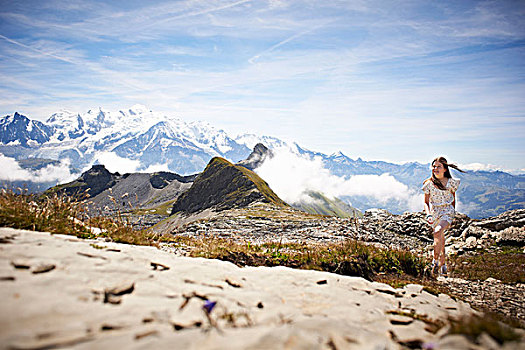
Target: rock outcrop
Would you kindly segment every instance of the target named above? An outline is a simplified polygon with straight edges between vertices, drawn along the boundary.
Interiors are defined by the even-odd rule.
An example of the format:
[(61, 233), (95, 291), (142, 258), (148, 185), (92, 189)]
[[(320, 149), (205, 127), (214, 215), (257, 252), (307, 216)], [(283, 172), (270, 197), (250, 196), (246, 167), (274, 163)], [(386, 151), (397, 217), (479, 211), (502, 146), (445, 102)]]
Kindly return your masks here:
[(92, 168), (82, 174), (78, 179), (68, 183), (56, 186), (48, 190), (43, 194), (58, 193), (64, 193), (70, 196), (82, 196), (87, 193), (91, 198), (96, 196), (105, 190), (112, 187), (116, 183), (116, 179), (121, 175), (117, 173), (112, 174), (102, 165), (94, 165)]
[(272, 151), (265, 146), (261, 143), (255, 144), (255, 146), (251, 154), (246, 159), (239, 162), (237, 164), (242, 166), (252, 171), (261, 166), (267, 159), (271, 159), (274, 156)]
[[(452, 225), (447, 231), (446, 235), (447, 253), (463, 253), (471, 250), (494, 247), (494, 244), (521, 247), (525, 247), (525, 209), (510, 210), (497, 216), (479, 220), (474, 220), (463, 214), (457, 212)], [(424, 212), (406, 213), (398, 216), (381, 209), (373, 209), (365, 212), (364, 216), (359, 225), (360, 229), (381, 237), (386, 231), (399, 235), (405, 235), (414, 237), (424, 241), (432, 242), (433, 238), (431, 227), (426, 223)]]
[(525, 247), (525, 209), (519, 209), (506, 212), (494, 217), (474, 221), (461, 233), (459, 242), (467, 242), (465, 249), (483, 248), (494, 244), (521, 247)]
[(245, 207), (250, 204), (256, 202), (271, 203), (280, 206), (286, 206), (286, 204), (273, 192), (265, 181), (261, 179), (258, 175), (242, 166), (234, 165), (225, 159), (218, 157), (214, 157), (209, 163), (206, 168), (195, 180), (190, 189), (179, 197), (172, 207), (172, 214), (179, 212), (189, 213), (193, 213), (210, 208), (220, 211), (235, 208)]
[[(91, 210), (109, 215), (117, 211), (129, 211), (135, 209), (154, 209), (164, 206), (163, 215), (167, 215), (166, 210), (170, 208), (173, 201), (182, 193), (190, 188), (197, 175), (182, 176), (174, 173), (167, 172), (145, 173), (129, 173), (122, 175), (110, 172), (102, 165), (96, 165), (82, 174), (77, 180), (50, 188), (45, 194), (60, 193), (84, 199), (88, 195)], [(162, 219), (160, 215), (154, 222)]]
[[(443, 294), (437, 296), (429, 293), (421, 285), (411, 284), (397, 289), (385, 284), (318, 271), (298, 270), (280, 267), (240, 267), (222, 261), (180, 257), (151, 247), (137, 246), (94, 240), (82, 240), (74, 237), (0, 228), (0, 237), (3, 241), (0, 259), (0, 345), (10, 349), (79, 348), (88, 349), (108, 348), (195, 349), (401, 349), (410, 348), (441, 349), (502, 348), (486, 332), (475, 339), (449, 331), (450, 320), (478, 313), (462, 302)], [(523, 348), (523, 340), (503, 344), (504, 349)]]
[[(360, 222), (360, 228), (373, 232), (388, 231), (396, 234), (417, 237), (424, 241), (428, 241), (433, 239), (432, 229), (425, 219), (425, 214), (422, 212), (408, 212), (401, 215), (395, 215), (383, 209), (372, 209), (365, 211), (363, 218)], [(472, 220), (467, 216), (461, 213), (457, 213), (452, 225), (447, 231), (449, 236), (460, 236), (463, 231), (471, 224)]]

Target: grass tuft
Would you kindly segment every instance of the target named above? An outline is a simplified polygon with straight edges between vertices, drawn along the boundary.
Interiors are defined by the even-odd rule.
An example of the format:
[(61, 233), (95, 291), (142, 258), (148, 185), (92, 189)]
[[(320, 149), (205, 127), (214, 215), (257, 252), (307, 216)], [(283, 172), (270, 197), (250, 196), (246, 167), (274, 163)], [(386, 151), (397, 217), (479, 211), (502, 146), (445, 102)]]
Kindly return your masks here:
[(510, 248), (500, 253), (486, 252), (479, 252), (475, 255), (465, 256), (454, 256), (450, 264), (450, 270), (455, 276), (469, 280), (485, 280), (490, 277), (497, 279), (505, 283), (525, 283), (525, 254), (517, 248), (513, 249)]
[(423, 277), (425, 262), (423, 258), (407, 251), (382, 249), (353, 240), (348, 240), (334, 243), (318, 244), (272, 242), (257, 245), (249, 242), (241, 243), (235, 243), (230, 240), (206, 236), (196, 238), (179, 236), (174, 238), (174, 242), (192, 247), (190, 256), (218, 259), (232, 262), (241, 266), (249, 265), (254, 266), (284, 266), (296, 268), (319, 270), (337, 273), (342, 275), (359, 276), (371, 280), (379, 273), (400, 274), (408, 274), (415, 277)]
[(155, 245), (155, 238), (150, 232), (134, 230), (132, 225), (119, 215), (116, 219), (100, 216), (92, 217), (88, 214), (88, 205), (86, 200), (76, 201), (71, 197), (55, 193), (40, 197), (28, 194), (21, 190), (17, 193), (3, 188), (0, 192), (0, 226), (59, 234), (67, 234), (76, 236), (80, 238), (89, 238), (106, 237), (115, 242), (140, 245)]

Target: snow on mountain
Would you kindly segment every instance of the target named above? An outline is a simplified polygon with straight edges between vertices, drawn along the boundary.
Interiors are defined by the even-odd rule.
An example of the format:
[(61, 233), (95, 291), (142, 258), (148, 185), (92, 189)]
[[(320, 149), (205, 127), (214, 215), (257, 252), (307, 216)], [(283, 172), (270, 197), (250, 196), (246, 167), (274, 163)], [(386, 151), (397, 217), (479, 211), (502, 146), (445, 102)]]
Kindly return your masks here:
[(291, 150), (293, 148), (289, 144), (281, 140), (274, 137), (268, 136), (261, 136), (253, 134), (244, 134), (236, 137), (235, 140), (237, 143), (242, 144), (250, 149), (254, 148), (256, 144), (261, 143), (270, 149), (273, 150), (280, 148), (286, 148)]
[(56, 113), (49, 117), (46, 122), (53, 130), (52, 142), (60, 142), (66, 139), (74, 139), (82, 136), (85, 134), (84, 125), (84, 120), (79, 114), (75, 114), (68, 111), (63, 110)]
[(345, 155), (340, 151), (327, 156), (335, 162), (340, 163), (347, 163), (353, 160), (351, 159)]
[(29, 147), (44, 143), (48, 141), (52, 132), (50, 128), (41, 122), (37, 121), (33, 121), (26, 117), (16, 112), (13, 116), (7, 116), (0, 119), (0, 143), (7, 144), (19, 142), (21, 146)]
[[(63, 160), (68, 158), (74, 168), (83, 169), (96, 163), (101, 159), (109, 159), (105, 156), (110, 152), (119, 157), (131, 160), (140, 160), (139, 170), (160, 164), (168, 164), (169, 170), (183, 174), (201, 171), (211, 157), (218, 156), (224, 157), (235, 162), (244, 158), (251, 152), (248, 148), (232, 139), (222, 130), (218, 130), (204, 122), (193, 122), (187, 123), (178, 118), (150, 111), (145, 106), (136, 105), (128, 109), (115, 112), (105, 110), (101, 108), (91, 110), (82, 114), (62, 110), (49, 117), (45, 123), (32, 121), (18, 114), (1, 118), (3, 152), (18, 159), (34, 157)], [(17, 139), (23, 147), (29, 146), (31, 139), (40, 145), (30, 150), (15, 147), (13, 143)], [(36, 131), (42, 129), (47, 131), (40, 137), (35, 136)], [(23, 134), (20, 130), (27, 130)], [(28, 124), (32, 135), (28, 130)], [(17, 124), (22, 124), (23, 128)]]

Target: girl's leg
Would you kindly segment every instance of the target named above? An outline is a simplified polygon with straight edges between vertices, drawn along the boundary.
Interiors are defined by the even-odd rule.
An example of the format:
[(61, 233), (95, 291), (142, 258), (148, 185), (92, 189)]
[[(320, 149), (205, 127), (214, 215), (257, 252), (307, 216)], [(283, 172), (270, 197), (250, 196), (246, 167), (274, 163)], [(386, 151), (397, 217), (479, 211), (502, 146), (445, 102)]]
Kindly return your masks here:
[(441, 247), (441, 242), (440, 238), (441, 238), (439, 234), (439, 229), (437, 232), (436, 230), (439, 226), (438, 224), (434, 230), (433, 236), (434, 238), (434, 249), (433, 260), (434, 262), (438, 262), (440, 257)]
[(442, 248), (440, 254), (440, 263), (439, 261), (440, 266), (442, 266), (446, 264), (445, 244), (445, 239), (444, 234), (445, 230), (444, 229), (443, 234), (442, 244), (441, 246)]
[(439, 234), (440, 230), (439, 223), (434, 229), (434, 234), (433, 232), (434, 240), (434, 248), (432, 272), (435, 275), (439, 273), (439, 262), (441, 250), (441, 235)]
[(439, 262), (440, 267), (445, 264), (445, 242), (444, 233), (446, 229), (450, 226), (450, 223), (442, 219), (434, 229), (434, 257), (435, 261)]

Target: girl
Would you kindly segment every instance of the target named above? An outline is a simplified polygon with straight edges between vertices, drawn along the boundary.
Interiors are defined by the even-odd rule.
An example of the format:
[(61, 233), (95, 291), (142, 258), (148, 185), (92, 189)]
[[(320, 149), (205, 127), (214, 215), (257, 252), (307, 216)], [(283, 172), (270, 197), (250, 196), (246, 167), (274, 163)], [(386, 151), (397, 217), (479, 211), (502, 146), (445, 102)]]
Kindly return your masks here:
[(448, 163), (444, 157), (438, 157), (432, 161), (432, 176), (424, 182), (422, 189), (425, 193), (424, 200), (424, 208), (427, 215), (426, 219), (433, 229), (434, 243), (433, 265), (432, 272), (436, 275), (440, 270), (443, 275), (447, 275), (447, 270), (445, 258), (445, 241), (444, 232), (451, 226), (455, 213), (455, 193), (461, 180), (452, 178), (449, 169), (451, 167), (463, 173), (456, 165)]

